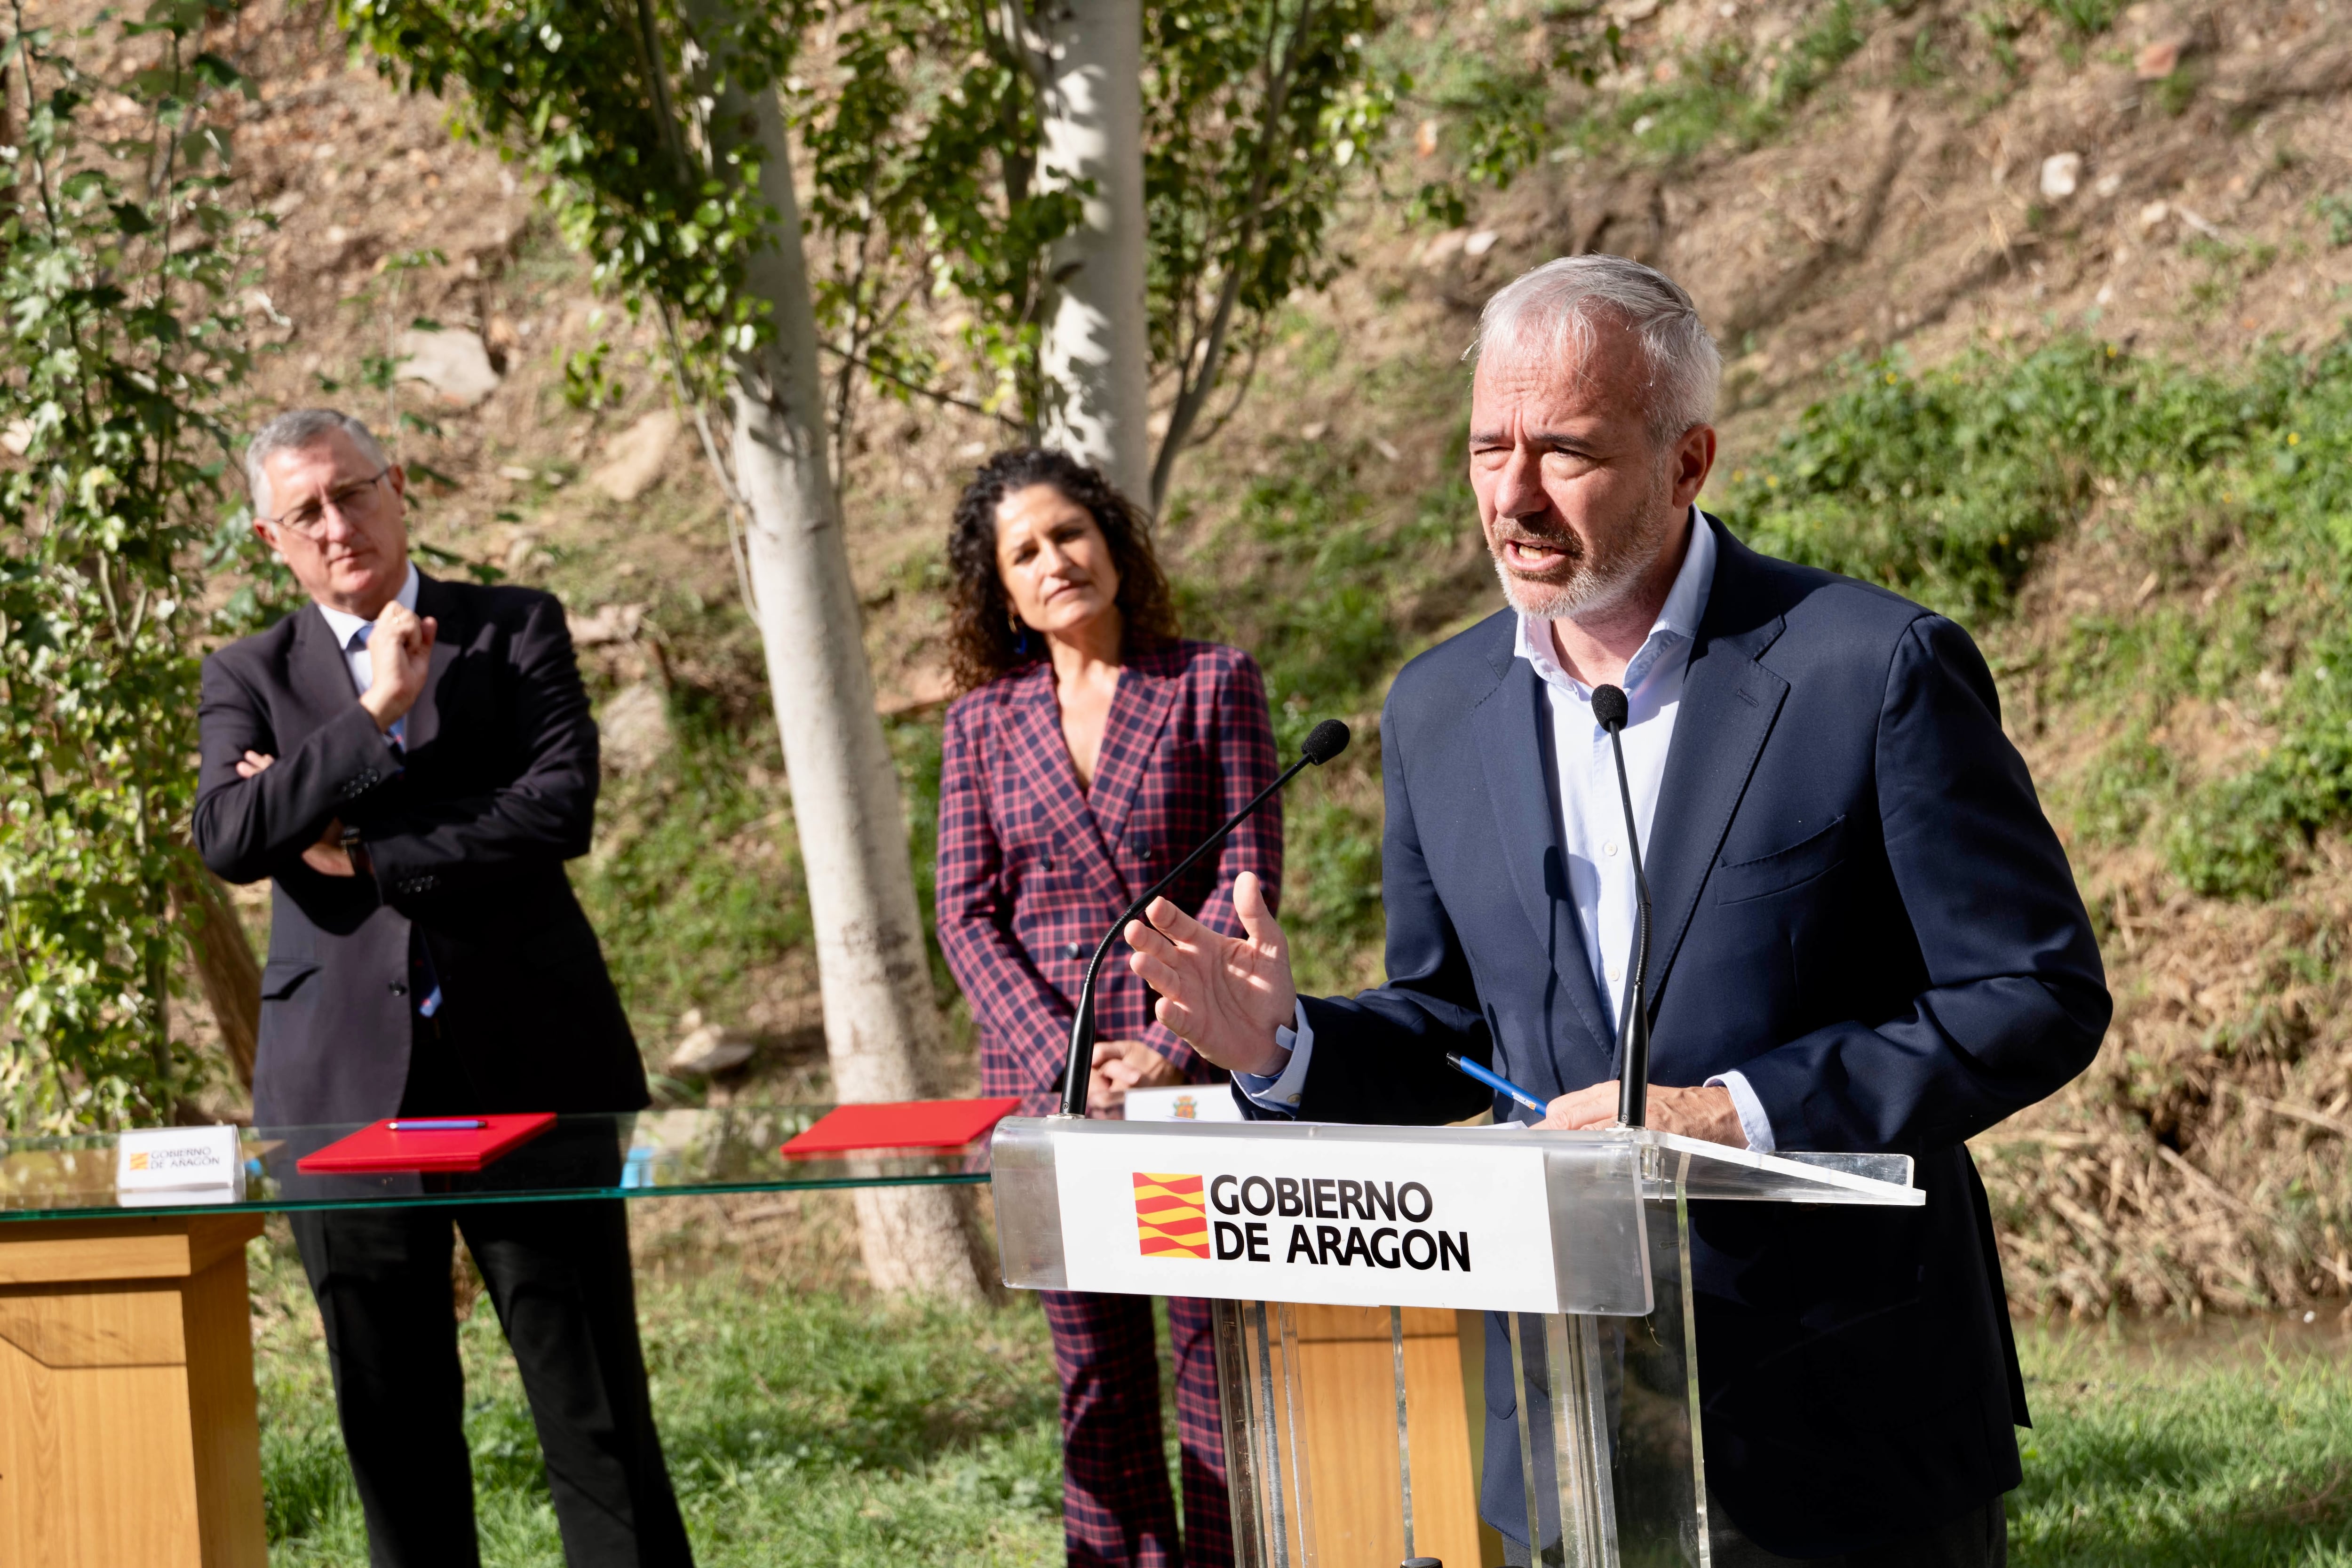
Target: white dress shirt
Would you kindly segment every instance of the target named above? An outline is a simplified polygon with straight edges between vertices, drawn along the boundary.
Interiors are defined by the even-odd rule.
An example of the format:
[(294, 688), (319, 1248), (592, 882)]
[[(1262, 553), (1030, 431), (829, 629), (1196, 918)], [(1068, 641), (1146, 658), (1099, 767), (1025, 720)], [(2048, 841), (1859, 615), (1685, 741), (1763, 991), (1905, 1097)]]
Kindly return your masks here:
[[(1613, 1030), (1622, 1016), (1637, 919), (1636, 885), (1610, 737), (1591, 714), (1591, 689), (1568, 674), (1558, 662), (1551, 621), (1519, 616), (1514, 657), (1527, 661), (1545, 686), (1569, 886), (1597, 987)], [(1683, 563), (1645, 640), (1628, 663), (1620, 685), (1628, 698), (1629, 718), (1621, 738), (1641, 845), (1650, 844), (1652, 822), (1674, 734), (1690, 651), (1708, 599), (1717, 552), (1711, 530), (1693, 505), (1690, 538)], [(1277, 1042), (1291, 1053), (1279, 1075), (1235, 1074), (1245, 1094), (1269, 1110), (1294, 1110), (1302, 1091), (1314, 1039), (1301, 1006), (1294, 1028), (1277, 1029)], [(1732, 1071), (1706, 1080), (1730, 1090), (1750, 1147), (1769, 1152), (1775, 1145), (1759, 1101), (1741, 1074)]]
[[(363, 628), (372, 633), (373, 623), (320, 603), (318, 607), (341, 647), (356, 693), (364, 694), (373, 684), (373, 663), (365, 637), (360, 635)], [(419, 595), (420, 575), (413, 562), (408, 564), (404, 583), (394, 599), (414, 614)], [(387, 738), (397, 744), (404, 738), (404, 716), (392, 726)]]

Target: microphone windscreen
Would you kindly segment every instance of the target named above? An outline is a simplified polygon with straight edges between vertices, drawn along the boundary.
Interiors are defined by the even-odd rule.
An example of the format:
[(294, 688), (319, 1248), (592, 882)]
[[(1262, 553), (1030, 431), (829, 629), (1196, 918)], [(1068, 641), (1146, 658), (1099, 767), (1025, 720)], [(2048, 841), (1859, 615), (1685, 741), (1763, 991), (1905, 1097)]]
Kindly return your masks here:
[(1316, 725), (1302, 742), (1301, 754), (1308, 761), (1319, 766), (1336, 757), (1345, 750), (1350, 740), (1350, 731), (1345, 723), (1337, 720), (1326, 720)]
[(1627, 721), (1629, 714), (1628, 700), (1622, 690), (1615, 685), (1603, 684), (1593, 689), (1591, 705), (1595, 721), (1607, 730), (1614, 731), (1622, 727)]

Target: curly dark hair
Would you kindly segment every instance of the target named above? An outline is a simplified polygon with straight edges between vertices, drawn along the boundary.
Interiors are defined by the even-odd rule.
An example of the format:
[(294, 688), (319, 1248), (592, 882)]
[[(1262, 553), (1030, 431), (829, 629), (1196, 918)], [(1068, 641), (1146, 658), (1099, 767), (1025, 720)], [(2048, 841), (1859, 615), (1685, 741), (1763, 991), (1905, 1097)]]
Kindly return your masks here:
[(948, 657), (952, 683), (959, 693), (970, 691), (1045, 657), (1042, 637), (1029, 637), (1026, 652), (1017, 647), (1011, 605), (999, 574), (996, 552), (999, 507), (1008, 496), (1034, 485), (1049, 485), (1093, 517), (1108, 544), (1120, 580), (1115, 602), (1122, 616), (1124, 649), (1129, 653), (1175, 641), (1179, 631), (1168, 585), (1152, 549), (1148, 519), (1096, 468), (1057, 450), (1024, 446), (998, 452), (981, 467), (956, 503), (947, 551), (952, 582)]

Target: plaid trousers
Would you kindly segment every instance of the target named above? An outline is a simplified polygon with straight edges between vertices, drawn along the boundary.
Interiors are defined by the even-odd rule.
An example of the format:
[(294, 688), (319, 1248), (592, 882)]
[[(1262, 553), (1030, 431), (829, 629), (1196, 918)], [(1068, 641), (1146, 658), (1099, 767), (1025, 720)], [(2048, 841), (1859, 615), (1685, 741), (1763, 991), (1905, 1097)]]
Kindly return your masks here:
[(1153, 1315), (1150, 1298), (1049, 1290), (1042, 1293), (1061, 1385), (1065, 1456), (1065, 1508), (1067, 1562), (1074, 1568), (1229, 1568), (1234, 1559), (1211, 1310), (1205, 1300), (1171, 1298), (1169, 1305), (1175, 1375), (1184, 1530), (1180, 1542), (1164, 1450)]

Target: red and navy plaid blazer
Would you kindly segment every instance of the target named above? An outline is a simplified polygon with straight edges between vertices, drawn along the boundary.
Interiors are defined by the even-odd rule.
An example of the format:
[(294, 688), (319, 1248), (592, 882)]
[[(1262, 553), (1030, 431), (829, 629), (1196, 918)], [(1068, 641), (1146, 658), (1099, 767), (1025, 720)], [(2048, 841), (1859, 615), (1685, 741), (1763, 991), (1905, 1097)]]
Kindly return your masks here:
[[(969, 693), (950, 707), (945, 724), (936, 881), (937, 926), (942, 948), (978, 1023), (982, 1093), (1022, 1096), (1024, 1112), (1043, 1115), (1058, 1105), (1064, 1058), (1087, 961), (1107, 927), (1141, 892), (1276, 776), (1276, 757), (1260, 671), (1246, 653), (1218, 645), (1182, 641), (1133, 657), (1123, 668), (1109, 710), (1091, 793), (1080, 788), (1066, 748), (1051, 664), (1043, 661)], [(1234, 878), (1245, 868), (1260, 876), (1271, 904), (1278, 896), (1282, 846), (1279, 800), (1271, 801), (1169, 891), (1171, 900), (1217, 931), (1241, 935), (1232, 900)], [(1150, 1016), (1152, 995), (1124, 963), (1122, 946), (1107, 957), (1096, 988), (1098, 1039), (1143, 1038), (1198, 1082), (1222, 1076)]]

